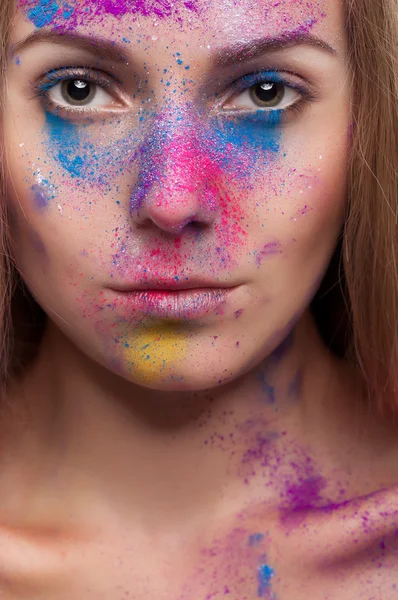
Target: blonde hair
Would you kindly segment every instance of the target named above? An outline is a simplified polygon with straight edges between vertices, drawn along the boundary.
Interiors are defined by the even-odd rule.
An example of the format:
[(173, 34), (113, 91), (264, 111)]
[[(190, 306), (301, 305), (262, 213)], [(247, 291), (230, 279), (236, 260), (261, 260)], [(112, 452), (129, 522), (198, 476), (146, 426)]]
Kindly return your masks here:
[[(338, 275), (341, 283), (339, 300), (333, 302), (331, 311), (320, 325), (321, 329), (331, 323), (336, 324), (342, 305), (344, 310), (343, 330), (344, 334), (343, 354), (355, 361), (361, 373), (370, 399), (382, 410), (391, 409), (398, 412), (398, 254), (397, 221), (398, 177), (396, 165), (398, 151), (398, 0), (345, 0), (346, 22), (349, 46), (349, 61), (353, 77), (352, 100), (352, 135), (349, 161), (347, 214), (341, 243), (338, 249), (337, 263), (341, 268), (334, 273), (335, 280)], [(0, 249), (2, 262), (0, 272), (0, 383), (4, 389), (17, 364), (21, 363), (19, 339), (16, 331), (18, 323), (13, 310), (19, 298), (14, 284), (18, 276), (10, 257), (7, 222), (6, 204), (3, 200), (0, 204)], [(0, 11), (0, 120), (5, 89), (8, 37), (14, 6), (14, 0), (2, 0)], [(0, 192), (3, 198), (5, 193), (4, 161), (0, 143)], [(330, 346), (336, 342), (335, 332), (331, 332)]]

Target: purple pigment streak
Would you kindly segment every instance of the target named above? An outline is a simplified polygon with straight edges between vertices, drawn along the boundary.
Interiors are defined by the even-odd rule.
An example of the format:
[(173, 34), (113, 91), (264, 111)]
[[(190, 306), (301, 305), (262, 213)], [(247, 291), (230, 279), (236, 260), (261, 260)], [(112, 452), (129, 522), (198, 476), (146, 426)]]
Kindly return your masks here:
[(94, 17), (99, 17), (110, 15), (118, 19), (127, 14), (147, 17), (154, 16), (164, 19), (178, 13), (178, 6), (197, 13), (197, 0), (184, 1), (178, 0), (173, 2), (169, 0), (137, 0), (133, 2), (126, 0), (98, 0), (94, 2), (90, 1), (44, 0), (20, 0), (19, 5), (25, 12), (29, 20), (33, 22), (36, 27), (52, 26), (61, 29), (72, 29), (85, 24)]
[(34, 205), (37, 210), (42, 210), (46, 209), (50, 200), (50, 199), (47, 195), (42, 186), (38, 185), (33, 185), (32, 187), (33, 201)]
[(321, 499), (321, 492), (326, 486), (326, 482), (324, 478), (319, 475), (313, 475), (295, 484), (286, 487), (285, 493), (286, 495), (290, 510), (297, 511), (304, 511), (318, 506)]
[(279, 438), (279, 433), (272, 431), (265, 433), (262, 431), (257, 431), (255, 435), (255, 439), (252, 441), (250, 446), (244, 453), (242, 457), (242, 465), (248, 466), (249, 470), (246, 474), (246, 478), (255, 476), (257, 468), (268, 466), (273, 443)]
[(271, 385), (267, 379), (268, 378), (268, 374), (264, 371), (260, 373), (259, 378), (263, 394), (265, 395), (268, 404), (275, 404), (276, 400), (275, 387)]
[(300, 397), (302, 389), (303, 379), (303, 374), (302, 369), (298, 370), (291, 382), (288, 389), (288, 395), (292, 400), (296, 400)]
[(48, 259), (48, 256), (45, 245), (39, 234), (32, 228), (29, 228), (28, 233), (31, 245), (37, 254), (41, 255), (42, 258), (47, 259)]
[[(65, 29), (72, 29), (85, 24), (94, 17), (100, 17), (106, 15), (110, 15), (118, 19), (127, 14), (148, 17), (156, 17), (163, 19), (179, 14), (179, 8), (195, 13), (199, 13), (199, 5), (205, 7), (206, 3), (195, 0), (100, 0), (94, 1), (88, 0), (19, 0), (19, 5), (25, 12), (30, 20), (38, 27), (51, 25), (56, 28)], [(281, 12), (278, 20), (285, 31), (286, 35), (292, 34), (298, 36), (304, 33), (308, 33), (319, 21), (325, 17), (325, 13), (316, 6), (309, 7), (305, 0), (293, 0), (291, 4), (298, 4), (304, 9), (311, 10), (311, 14), (298, 26), (292, 21), (292, 17), (284, 9), (283, 2), (274, 2), (271, 7), (267, 6), (263, 16), (264, 20), (268, 19), (273, 12)]]
[(250, 547), (257, 546), (264, 540), (264, 534), (260, 533), (256, 533), (249, 536), (249, 538), (248, 543)]
[(271, 384), (270, 379), (276, 366), (283, 360), (292, 348), (294, 343), (294, 333), (292, 330), (285, 339), (269, 356), (266, 360), (264, 366), (259, 374), (259, 380), (263, 394), (268, 404), (274, 405), (276, 402), (276, 398), (275, 387)]
[(265, 244), (262, 249), (257, 254), (256, 258), (256, 262), (257, 266), (260, 266), (264, 258), (269, 256), (273, 256), (277, 255), (282, 254), (281, 245), (279, 242), (271, 242), (266, 244)]
[(294, 332), (292, 329), (284, 340), (270, 355), (267, 360), (267, 364), (270, 360), (274, 364), (278, 364), (285, 358), (288, 353), (293, 347), (295, 338)]

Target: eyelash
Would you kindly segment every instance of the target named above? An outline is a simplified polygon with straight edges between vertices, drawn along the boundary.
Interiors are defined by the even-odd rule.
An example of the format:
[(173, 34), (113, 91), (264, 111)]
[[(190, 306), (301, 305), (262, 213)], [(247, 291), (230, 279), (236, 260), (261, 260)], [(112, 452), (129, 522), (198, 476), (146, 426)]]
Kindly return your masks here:
[[(46, 110), (52, 111), (56, 110), (58, 115), (66, 117), (91, 114), (101, 112), (95, 108), (71, 108), (54, 104), (49, 98), (48, 93), (55, 85), (64, 81), (76, 79), (83, 79), (88, 82), (102, 87), (106, 91), (114, 95), (114, 84), (121, 85), (117, 80), (110, 81), (109, 75), (97, 69), (94, 70), (88, 67), (64, 67), (64, 68), (47, 72), (42, 79), (32, 84), (34, 92), (34, 98), (40, 98)], [(233, 82), (230, 87), (231, 91), (224, 95), (223, 102), (237, 94), (242, 93), (247, 89), (265, 81), (273, 83), (278, 83), (294, 89), (301, 95), (301, 99), (282, 109), (275, 109), (271, 111), (262, 110), (267, 115), (278, 114), (280, 124), (285, 122), (292, 112), (301, 113), (304, 107), (318, 99), (318, 95), (308, 87), (303, 84), (293, 83), (285, 74), (291, 77), (295, 76), (295, 73), (272, 71), (256, 71), (246, 75)], [(251, 109), (230, 109), (228, 113), (235, 116), (249, 114)]]
[[(283, 124), (292, 113), (301, 114), (305, 106), (319, 99), (319, 95), (308, 85), (300, 84), (291, 80), (294, 77), (298, 78), (296, 74), (288, 71), (281, 72), (273, 70), (261, 71), (260, 70), (243, 76), (232, 83), (233, 94), (229, 93), (223, 99), (223, 101), (256, 85), (263, 82), (278, 83), (293, 89), (299, 93), (301, 98), (297, 101), (283, 109), (275, 109), (271, 111), (262, 111), (269, 117), (270, 123), (275, 123), (275, 115), (278, 115), (277, 123)], [(229, 110), (230, 114), (239, 115), (244, 115), (250, 113), (249, 109), (241, 109)]]
[(65, 115), (66, 116), (81, 114), (98, 113), (98, 109), (90, 108), (70, 108), (54, 104), (49, 98), (48, 93), (55, 85), (64, 81), (79, 79), (83, 79), (88, 82), (95, 85), (101, 86), (104, 90), (114, 94), (114, 87), (115, 83), (121, 86), (121, 82), (115, 80), (112, 82), (107, 74), (97, 69), (93, 70), (85, 67), (65, 67), (60, 70), (54, 70), (47, 72), (41, 80), (32, 83), (32, 87), (34, 92), (33, 98), (39, 98), (43, 103), (46, 110), (55, 110), (59, 116)]

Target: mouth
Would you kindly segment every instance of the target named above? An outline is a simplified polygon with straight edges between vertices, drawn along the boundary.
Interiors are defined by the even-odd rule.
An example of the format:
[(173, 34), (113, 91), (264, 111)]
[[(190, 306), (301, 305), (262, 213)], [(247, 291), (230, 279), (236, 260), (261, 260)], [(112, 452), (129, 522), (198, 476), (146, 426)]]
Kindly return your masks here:
[(133, 289), (114, 290), (124, 306), (133, 312), (137, 311), (156, 318), (175, 320), (197, 319), (211, 313), (221, 311), (236, 287), (226, 287), (203, 285), (196, 287), (191, 281), (189, 285), (175, 282), (167, 285), (160, 283), (149, 283), (145, 286), (137, 286)]

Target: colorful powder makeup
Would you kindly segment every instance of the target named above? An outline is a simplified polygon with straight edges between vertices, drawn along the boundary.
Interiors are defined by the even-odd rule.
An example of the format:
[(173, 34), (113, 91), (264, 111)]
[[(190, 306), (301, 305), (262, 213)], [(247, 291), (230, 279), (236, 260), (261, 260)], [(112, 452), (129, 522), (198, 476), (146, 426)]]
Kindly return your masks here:
[(40, 211), (46, 209), (51, 201), (54, 197), (48, 188), (48, 181), (44, 180), (40, 185), (37, 184), (32, 186), (31, 191), (32, 189), (33, 203), (36, 209)]
[(261, 266), (263, 260), (268, 257), (282, 255), (282, 248), (280, 243), (276, 241), (266, 243), (261, 250), (255, 251), (256, 257), (256, 263), (257, 267)]
[(249, 536), (249, 542), (248, 540), (249, 546), (258, 546), (264, 539), (264, 534), (260, 533), (256, 533)]
[(267, 564), (262, 564), (258, 569), (258, 596), (264, 598), (269, 598), (269, 594), (271, 589), (271, 580), (275, 574), (273, 569)]
[(112, 130), (117, 132), (118, 122), (114, 123), (112, 119), (102, 124), (99, 138), (97, 130), (93, 136), (90, 124), (79, 125), (62, 118), (58, 115), (46, 112), (46, 129), (47, 139), (45, 143), (46, 154), (53, 158), (54, 164), (63, 168), (71, 180), (78, 180), (83, 181), (88, 185), (99, 186), (102, 192), (119, 178), (124, 169), (128, 168), (136, 157), (136, 151), (130, 137), (121, 136), (112, 143), (109, 143), (109, 137), (105, 133)]
[(51, 0), (42, 0), (39, 2), (29, 2), (24, 0), (20, 0), (20, 6), (27, 9), (27, 16), (38, 28), (50, 25), (61, 9), (60, 8), (58, 2)]
[(116, 18), (120, 18), (127, 14), (148, 17), (155, 17), (162, 19), (169, 17), (184, 9), (191, 12), (196, 12), (197, 4), (195, 0), (182, 0), (178, 1), (164, 0), (136, 0), (132, 2), (125, 0), (100, 0), (95, 2), (75, 0), (19, 0), (19, 4), (24, 10), (29, 20), (33, 22), (37, 28), (51, 25), (56, 28), (65, 29), (71, 29), (87, 23), (94, 17), (98, 18), (108, 15)]
[(124, 354), (129, 368), (134, 372), (134, 376), (138, 379), (149, 383), (160, 378), (165, 379), (173, 376), (186, 355), (186, 338), (187, 334), (181, 331), (176, 324), (169, 324), (165, 323), (153, 328), (139, 328), (134, 334), (129, 341), (124, 343)]

